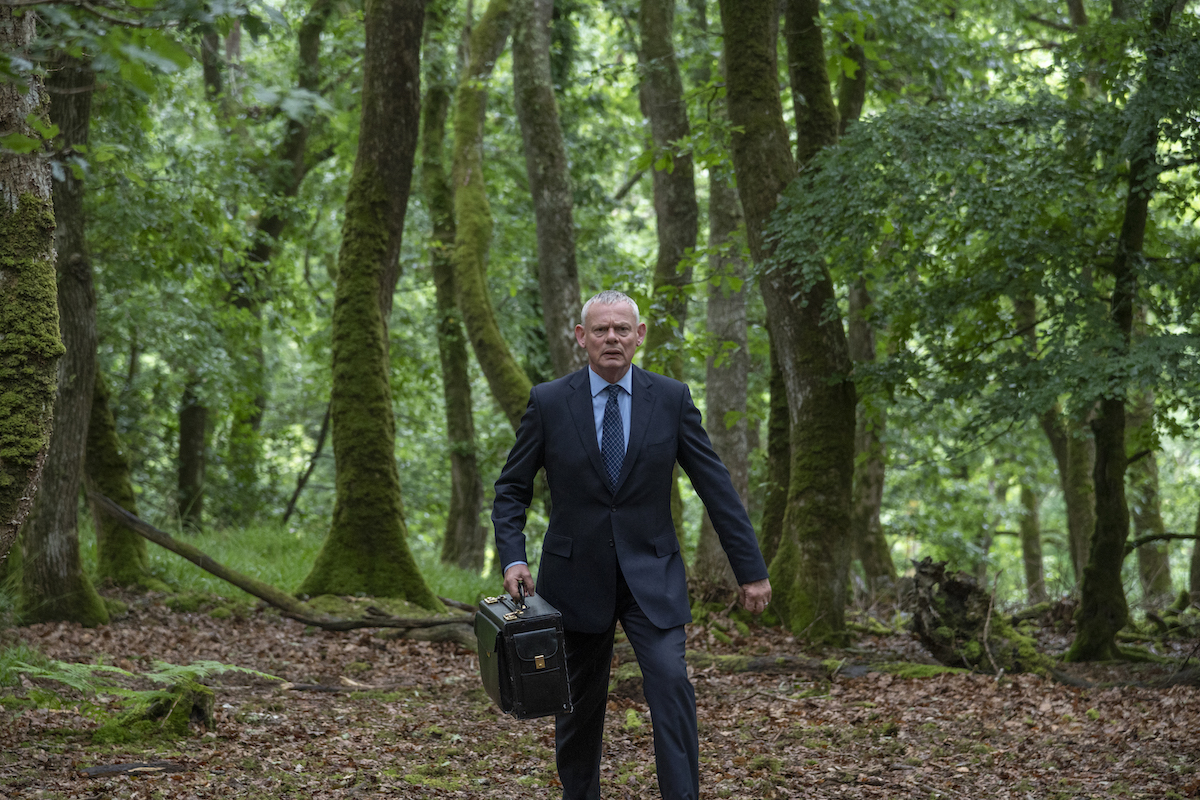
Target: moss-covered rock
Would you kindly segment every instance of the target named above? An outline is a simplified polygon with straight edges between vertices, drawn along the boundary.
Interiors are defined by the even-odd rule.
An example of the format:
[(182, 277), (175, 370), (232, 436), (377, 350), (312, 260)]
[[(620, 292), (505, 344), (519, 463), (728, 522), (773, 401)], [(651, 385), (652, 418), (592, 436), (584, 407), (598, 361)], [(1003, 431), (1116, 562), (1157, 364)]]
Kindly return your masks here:
[(195, 681), (184, 679), (168, 690), (155, 693), (112, 721), (95, 730), (92, 735), (93, 744), (124, 744), (152, 739), (172, 739), (186, 737), (190, 731), (190, 724), (194, 721), (209, 731), (215, 730), (214, 709), (214, 695), (211, 689)]

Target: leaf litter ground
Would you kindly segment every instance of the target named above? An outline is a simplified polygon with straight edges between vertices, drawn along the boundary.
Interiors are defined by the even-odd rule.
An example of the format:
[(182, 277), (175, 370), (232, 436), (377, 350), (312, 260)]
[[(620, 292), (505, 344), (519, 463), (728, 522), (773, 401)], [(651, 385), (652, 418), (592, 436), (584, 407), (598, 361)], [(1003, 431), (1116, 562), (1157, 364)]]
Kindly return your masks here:
[[(233, 619), (169, 611), (158, 598), (129, 598), (126, 618), (94, 631), (64, 624), (0, 630), (0, 647), (23, 642), (60, 661), (114, 664), (138, 673), (159, 660), (179, 664), (208, 659), (266, 672), (293, 683), (343, 687), (341, 692), (302, 691), (241, 673), (209, 679), (216, 693), (216, 729), (181, 740), (106, 747), (91, 744), (89, 732), (98, 725), (85, 702), (65, 701), (59, 709), (0, 706), (0, 798), (505, 798), (560, 798), (553, 760), (553, 724), (547, 720), (517, 721), (499, 714), (478, 685), (476, 656), (456, 645), (385, 639), (373, 632), (335, 633), (314, 630), (261, 609)], [(699, 714), (703, 798), (948, 798), (1043, 799), (1200, 797), (1200, 689), (1076, 688), (1025, 675), (1002, 679), (964, 673), (912, 680), (878, 672), (815, 681), (803, 676), (728, 674), (705, 668), (694, 673)], [(601, 787), (605, 798), (656, 797), (651, 722), (645, 704), (614, 696), (609, 705)], [(702, 626), (692, 628), (689, 644), (725, 652), (800, 654), (793, 640), (777, 630), (757, 629), (724, 645)], [(905, 636), (867, 637), (850, 650), (805, 655), (875, 661), (930, 660)], [(172, 762), (182, 772), (87, 778), (85, 768), (130, 762)], [(1107, 667), (1089, 669), (1089, 680), (1147, 680), (1163, 669)], [(13, 700), (37, 688), (29, 683), (0, 690), (0, 697)], [(373, 688), (346, 692), (346, 681)]]

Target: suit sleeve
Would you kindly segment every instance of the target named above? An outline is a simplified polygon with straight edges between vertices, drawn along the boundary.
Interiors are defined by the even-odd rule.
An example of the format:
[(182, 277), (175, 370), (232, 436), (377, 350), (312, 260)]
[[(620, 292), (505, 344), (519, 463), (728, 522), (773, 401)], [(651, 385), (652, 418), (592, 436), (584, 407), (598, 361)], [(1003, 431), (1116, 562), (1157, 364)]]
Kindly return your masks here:
[(768, 571), (760, 550), (754, 530), (740, 498), (733, 486), (728, 470), (713, 449), (706, 431), (703, 426), (701, 414), (692, 401), (689, 389), (685, 385), (682, 400), (677, 458), (705, 506), (739, 585), (767, 578)]
[(526, 511), (532, 500), (535, 476), (544, 463), (544, 433), (538, 406), (537, 386), (531, 392), (528, 406), (517, 431), (516, 438), (505, 465), (496, 483), (492, 515), (498, 562), (502, 566), (518, 561), (529, 562), (526, 554), (524, 528), (526, 521)]

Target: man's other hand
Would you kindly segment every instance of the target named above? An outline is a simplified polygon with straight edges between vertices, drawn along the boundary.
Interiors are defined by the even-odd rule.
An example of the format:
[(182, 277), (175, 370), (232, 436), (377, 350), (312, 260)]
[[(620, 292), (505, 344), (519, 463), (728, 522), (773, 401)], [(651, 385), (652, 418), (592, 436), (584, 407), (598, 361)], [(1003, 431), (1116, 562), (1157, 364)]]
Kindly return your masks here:
[[(769, 579), (764, 579), (739, 586), (739, 599), (742, 606), (751, 613), (758, 614), (763, 612), (767, 606), (771, 597), (771, 588)], [(508, 586), (506, 577), (506, 588)], [(516, 569), (515, 567), (510, 572)]]
[(535, 595), (534, 586), (534, 581), (527, 565), (521, 564), (514, 564), (504, 574), (504, 589), (514, 600), (519, 601), (518, 584), (524, 585), (524, 592), (527, 597)]

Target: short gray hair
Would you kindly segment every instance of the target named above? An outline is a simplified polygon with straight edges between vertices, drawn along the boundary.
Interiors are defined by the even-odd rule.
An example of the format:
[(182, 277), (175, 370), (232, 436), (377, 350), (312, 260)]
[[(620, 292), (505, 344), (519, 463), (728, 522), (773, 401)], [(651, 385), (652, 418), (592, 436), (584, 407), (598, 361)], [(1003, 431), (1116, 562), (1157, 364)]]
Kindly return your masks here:
[(586, 329), (586, 319), (590, 308), (594, 305), (615, 305), (623, 303), (628, 305), (632, 308), (635, 318), (635, 326), (640, 323), (640, 313), (637, 303), (625, 293), (615, 290), (605, 290), (596, 294), (583, 305), (581, 313), (581, 323)]

